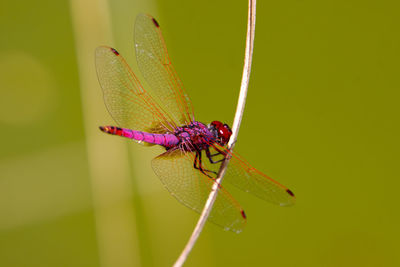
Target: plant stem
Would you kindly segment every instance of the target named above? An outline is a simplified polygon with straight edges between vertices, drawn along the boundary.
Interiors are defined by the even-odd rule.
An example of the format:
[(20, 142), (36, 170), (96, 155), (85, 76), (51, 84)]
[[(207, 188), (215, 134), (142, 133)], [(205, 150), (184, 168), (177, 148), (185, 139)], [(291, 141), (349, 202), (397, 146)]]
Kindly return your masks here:
[[(238, 134), (244, 110), (250, 77), (252, 58), (254, 43), (256, 12), (256, 0), (249, 0), (248, 5), (248, 16), (247, 29), (244, 65), (239, 97), (233, 124), (232, 133), (228, 145), (228, 149), (232, 151), (237, 139)], [(173, 267), (179, 267), (183, 265), (197, 240), (200, 234), (211, 211), (217, 196), (219, 184), (221, 184), (222, 180), (229, 162), (229, 157), (226, 157), (220, 167), (216, 181), (213, 185), (211, 191), (195, 228), (187, 244), (179, 257)]]

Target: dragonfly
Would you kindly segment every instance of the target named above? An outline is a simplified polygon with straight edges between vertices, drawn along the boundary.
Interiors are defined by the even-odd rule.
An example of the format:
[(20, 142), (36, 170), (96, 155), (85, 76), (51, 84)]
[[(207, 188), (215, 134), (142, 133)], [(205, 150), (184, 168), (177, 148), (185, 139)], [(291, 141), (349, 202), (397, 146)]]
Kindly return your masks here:
[[(228, 125), (219, 121), (213, 121), (208, 125), (195, 120), (192, 104), (171, 62), (159, 24), (151, 15), (139, 14), (136, 19), (134, 30), (135, 49), (137, 64), (149, 88), (144, 87), (125, 60), (117, 50), (108, 46), (101, 46), (96, 49), (96, 68), (99, 82), (103, 91), (105, 104), (111, 116), (116, 122), (118, 126), (99, 126), (100, 130), (106, 133), (131, 139), (145, 145), (159, 145), (166, 150), (151, 161), (152, 168), (168, 191), (182, 203), (200, 214), (216, 180), (220, 164), (227, 157), (231, 158), (224, 177), (225, 181), (266, 201), (283, 206), (293, 205), (295, 201), (294, 193), (287, 188), (253, 167), (238, 154), (226, 148), (232, 133)], [(218, 194), (208, 220), (228, 230), (235, 232), (241, 232), (246, 223), (246, 214), (240, 205), (222, 185), (217, 185)]]

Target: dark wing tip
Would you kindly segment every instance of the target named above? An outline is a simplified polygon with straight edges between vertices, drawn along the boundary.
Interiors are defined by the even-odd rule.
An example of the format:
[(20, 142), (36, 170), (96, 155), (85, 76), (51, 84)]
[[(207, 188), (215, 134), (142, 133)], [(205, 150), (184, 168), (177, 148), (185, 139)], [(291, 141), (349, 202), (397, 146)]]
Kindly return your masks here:
[(157, 28), (161, 27), (159, 25), (159, 24), (155, 18), (152, 18), (152, 21)]
[(119, 52), (115, 49), (114, 48), (110, 48), (113, 53), (118, 56), (119, 56)]
[(290, 196), (294, 197), (295, 195), (294, 194), (291, 190), (287, 189), (286, 191)]
[(241, 210), (241, 214), (244, 219), (248, 218), (247, 217), (244, 211), (245, 210)]

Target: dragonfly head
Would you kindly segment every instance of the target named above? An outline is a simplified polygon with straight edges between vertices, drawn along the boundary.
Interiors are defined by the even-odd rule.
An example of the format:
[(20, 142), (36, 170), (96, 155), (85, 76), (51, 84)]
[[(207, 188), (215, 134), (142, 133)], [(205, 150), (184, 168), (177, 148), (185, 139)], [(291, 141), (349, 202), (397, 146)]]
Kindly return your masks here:
[(216, 139), (216, 142), (222, 146), (225, 146), (228, 142), (232, 133), (231, 129), (230, 128), (227, 124), (223, 124), (222, 122), (218, 121), (214, 121), (209, 125), (209, 129)]

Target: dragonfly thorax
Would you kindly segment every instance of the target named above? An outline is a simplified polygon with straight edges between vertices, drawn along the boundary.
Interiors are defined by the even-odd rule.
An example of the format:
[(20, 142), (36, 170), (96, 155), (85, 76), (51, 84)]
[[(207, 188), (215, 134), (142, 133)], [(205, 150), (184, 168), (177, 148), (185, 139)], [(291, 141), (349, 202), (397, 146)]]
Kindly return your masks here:
[(216, 142), (215, 136), (209, 129), (206, 125), (200, 122), (195, 121), (187, 125), (180, 127), (176, 128), (174, 133), (178, 138), (180, 140), (180, 144), (183, 149), (187, 151), (191, 151), (202, 150), (207, 149), (212, 143)]

